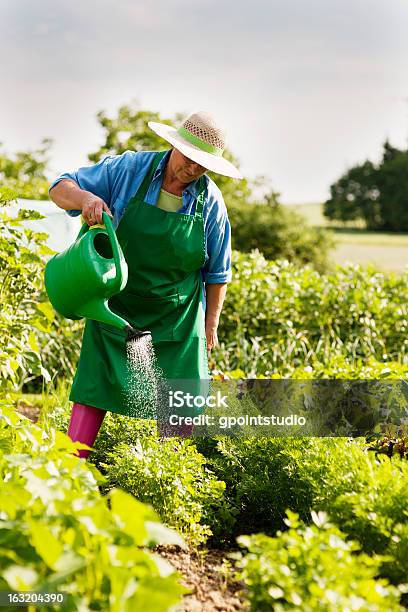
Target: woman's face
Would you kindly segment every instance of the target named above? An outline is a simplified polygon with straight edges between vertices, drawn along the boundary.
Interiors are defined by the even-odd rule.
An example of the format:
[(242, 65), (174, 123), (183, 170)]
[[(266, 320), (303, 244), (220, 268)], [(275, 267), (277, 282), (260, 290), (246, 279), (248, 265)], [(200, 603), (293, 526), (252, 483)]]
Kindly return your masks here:
[(171, 174), (177, 178), (181, 183), (185, 183), (187, 184), (192, 182), (204, 175), (207, 169), (191, 160), (176, 149), (173, 148), (168, 164), (170, 165)]

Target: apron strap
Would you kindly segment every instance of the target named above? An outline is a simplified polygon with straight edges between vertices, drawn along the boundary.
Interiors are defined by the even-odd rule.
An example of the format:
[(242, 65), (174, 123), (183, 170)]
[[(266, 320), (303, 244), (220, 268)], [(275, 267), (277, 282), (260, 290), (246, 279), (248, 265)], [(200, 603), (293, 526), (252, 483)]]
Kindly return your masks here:
[(151, 182), (152, 182), (153, 176), (161, 160), (165, 156), (168, 151), (164, 151), (155, 154), (151, 163), (150, 167), (143, 180), (139, 188), (134, 197), (136, 199), (144, 201)]
[(199, 192), (196, 199), (196, 203), (195, 216), (201, 218), (203, 215), (203, 210), (205, 201), (206, 189), (206, 185), (204, 177), (203, 176), (199, 178), (198, 190)]

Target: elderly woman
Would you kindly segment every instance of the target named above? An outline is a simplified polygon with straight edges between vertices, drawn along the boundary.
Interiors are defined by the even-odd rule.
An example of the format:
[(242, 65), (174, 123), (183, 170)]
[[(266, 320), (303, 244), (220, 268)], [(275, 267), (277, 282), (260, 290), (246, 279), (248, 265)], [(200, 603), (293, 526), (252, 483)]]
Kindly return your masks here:
[[(221, 192), (206, 174), (207, 170), (235, 178), (241, 178), (239, 171), (223, 157), (225, 133), (207, 113), (200, 112), (190, 115), (178, 129), (164, 124), (149, 122), (149, 127), (173, 147), (163, 152), (127, 151), (121, 155), (110, 156), (93, 166), (80, 168), (76, 172), (62, 174), (50, 187), (50, 198), (71, 215), (81, 215), (89, 225), (101, 223), (103, 210), (112, 216), (118, 239), (128, 266), (129, 276), (125, 289), (109, 301), (110, 308), (140, 330), (150, 330), (157, 362), (166, 379), (209, 379), (208, 353), (217, 343), (217, 329), (228, 282), (231, 278), (231, 231), (226, 209)], [(86, 320), (81, 353), (70, 396), (74, 403), (68, 432), (71, 438), (92, 446), (106, 411), (129, 414), (124, 398), (126, 352), (125, 347), (125, 333), (93, 320)], [(81, 456), (87, 456), (87, 451), (80, 451)]]

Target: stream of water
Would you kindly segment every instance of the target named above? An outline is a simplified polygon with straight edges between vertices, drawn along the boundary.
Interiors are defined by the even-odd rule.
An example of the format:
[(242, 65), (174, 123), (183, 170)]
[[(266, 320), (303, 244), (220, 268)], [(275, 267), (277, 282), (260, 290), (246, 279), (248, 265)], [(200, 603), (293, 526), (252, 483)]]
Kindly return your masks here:
[(152, 342), (151, 335), (145, 335), (127, 341), (126, 345), (127, 357), (128, 382), (127, 387), (128, 391), (126, 399), (130, 416), (148, 419), (153, 418), (157, 418), (157, 404), (160, 384), (163, 379), (163, 372), (158, 366)]

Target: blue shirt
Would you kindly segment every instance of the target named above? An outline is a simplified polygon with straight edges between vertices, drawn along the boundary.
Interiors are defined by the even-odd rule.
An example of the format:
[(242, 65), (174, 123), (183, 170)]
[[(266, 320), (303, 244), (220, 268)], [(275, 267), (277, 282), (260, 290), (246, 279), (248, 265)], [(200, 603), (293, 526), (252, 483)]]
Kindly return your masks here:
[[(108, 156), (93, 166), (82, 167), (71, 173), (63, 173), (51, 184), (50, 189), (63, 179), (70, 179), (76, 182), (80, 188), (91, 192), (104, 200), (112, 213), (114, 226), (117, 227), (131, 198), (135, 195), (149, 168), (155, 152), (140, 151), (140, 152), (127, 151), (120, 155)], [(202, 269), (203, 280), (207, 283), (225, 283), (231, 281), (231, 229), (226, 207), (220, 190), (208, 176), (204, 175), (207, 189), (203, 212), (205, 239), (205, 263)], [(165, 165), (170, 155), (170, 149), (160, 162), (154, 174), (145, 199), (146, 203), (156, 205), (163, 179)], [(182, 205), (178, 213), (195, 214), (195, 200), (197, 195), (198, 181), (195, 181), (186, 186), (182, 194)], [(81, 210), (70, 210), (66, 212), (73, 217), (80, 214)]]

